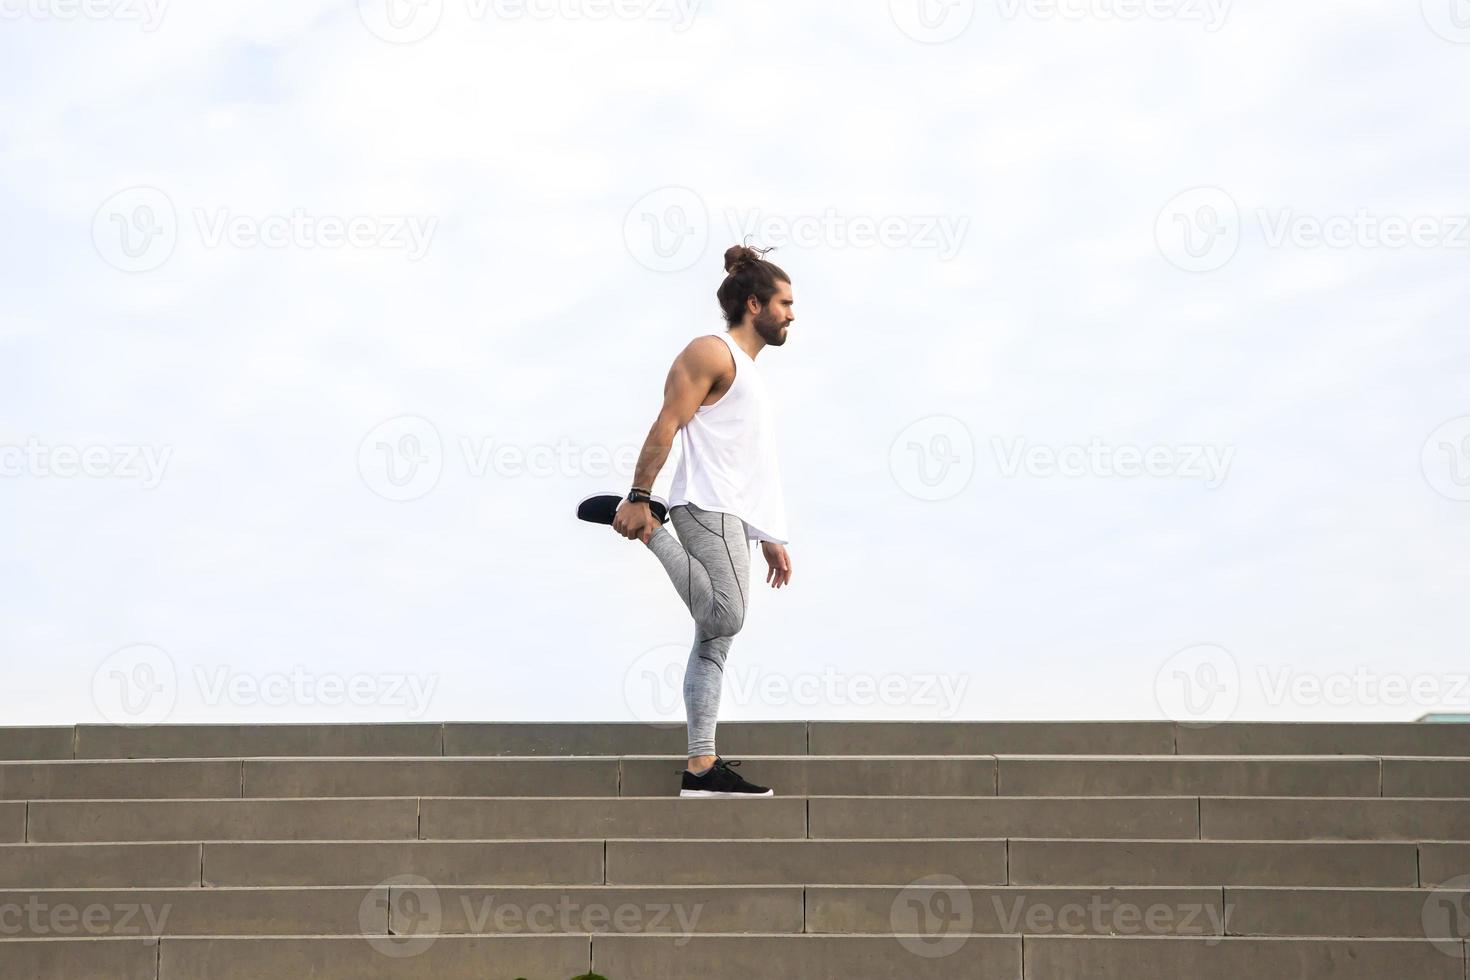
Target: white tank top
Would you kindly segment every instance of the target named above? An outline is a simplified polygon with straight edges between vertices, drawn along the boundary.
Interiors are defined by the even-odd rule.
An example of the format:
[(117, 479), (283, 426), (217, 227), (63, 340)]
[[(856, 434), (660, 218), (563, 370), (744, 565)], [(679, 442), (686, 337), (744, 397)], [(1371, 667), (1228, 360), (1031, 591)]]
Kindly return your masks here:
[(786, 517), (777, 459), (773, 404), (753, 359), (727, 334), (717, 334), (730, 348), (735, 364), (735, 377), (730, 387), (715, 404), (701, 406), (680, 432), (682, 453), (671, 488), (670, 506), (691, 503), (700, 508), (733, 514), (745, 522), (747, 538), (786, 544)]

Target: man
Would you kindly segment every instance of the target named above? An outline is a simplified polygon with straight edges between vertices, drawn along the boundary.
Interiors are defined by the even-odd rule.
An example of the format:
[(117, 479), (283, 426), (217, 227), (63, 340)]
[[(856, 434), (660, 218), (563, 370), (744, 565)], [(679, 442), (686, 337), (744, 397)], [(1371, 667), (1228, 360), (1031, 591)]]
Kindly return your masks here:
[[(754, 360), (766, 346), (782, 347), (794, 317), (790, 278), (756, 249), (736, 245), (725, 253), (726, 276), (717, 294), (729, 331), (695, 339), (677, 356), (666, 381), (663, 406), (643, 445), (628, 498), (613, 494), (595, 494), (579, 503), (579, 518), (610, 525), (627, 539), (640, 541), (659, 558), (696, 622), (695, 640), (686, 669), (683, 689), (688, 727), (688, 765), (682, 776), (681, 796), (745, 798), (774, 795), (772, 790), (747, 781), (716, 753), (715, 734), (726, 656), (744, 621), (747, 605), (750, 541), (759, 539), (768, 567), (767, 582), (777, 590), (791, 581), (791, 563), (786, 551), (786, 518), (776, 455), (774, 410)], [(682, 454), (667, 507), (650, 493), (655, 479), (665, 462), (676, 430), (681, 438)], [(679, 539), (661, 525), (671, 518)]]

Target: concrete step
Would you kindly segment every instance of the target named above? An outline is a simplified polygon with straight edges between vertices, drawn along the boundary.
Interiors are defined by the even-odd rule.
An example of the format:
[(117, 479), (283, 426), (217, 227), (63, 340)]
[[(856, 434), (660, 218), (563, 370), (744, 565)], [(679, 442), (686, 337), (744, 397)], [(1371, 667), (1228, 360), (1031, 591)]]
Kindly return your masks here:
[(1383, 798), (1353, 799), (1237, 798), (1205, 798), (1200, 801), (1201, 837), (1205, 839), (1234, 840), (1470, 841), (1470, 800), (1388, 799)]
[[(619, 794), (620, 764), (616, 757), (568, 757), (560, 758), (409, 759), (399, 760), (248, 760), (244, 763), (243, 796), (268, 798), (353, 796), (534, 797), (615, 797)], [(674, 787), (667, 795), (677, 796), (677, 777), (673, 777)]]
[(334, 935), (388, 934), (389, 887), (315, 887), (295, 889), (203, 888), (196, 884), (190, 888), (74, 889), (0, 890), (0, 937), (33, 938), (128, 938), (179, 935)]
[[(914, 952), (888, 937), (775, 935), (733, 935), (686, 937), (607, 935), (590, 936), (532, 936), (415, 937), (371, 943), (360, 938), (250, 938), (164, 939), (160, 945), (159, 980), (259, 980), (261, 976), (310, 977), (314, 980), (360, 980), (379, 977), (462, 980), (521, 977), (567, 980), (591, 969), (614, 980), (767, 979), (811, 980), (820, 977), (1013, 980), (1021, 976), (1021, 938), (968, 936), (964, 957), (935, 958)], [(909, 944), (922, 950), (922, 936)]]
[(20, 842), (26, 840), (26, 821), (27, 803), (18, 801), (0, 803), (0, 843)]
[(403, 879), (403, 883), (368, 887), (0, 890), (3, 938), (130, 938), (164, 936), (257, 935), (385, 936), (620, 933), (682, 936), (711, 933), (880, 935), (935, 932), (944, 921), (952, 932), (1004, 935), (1138, 935), (1460, 939), (1465, 923), (1460, 910), (1470, 907), (1470, 889), (1405, 888), (965, 886), (958, 883), (848, 886), (615, 886), (436, 887)]
[(1000, 934), (1053, 935), (1141, 935), (1451, 939), (1457, 942), (1470, 924), (1457, 910), (1470, 908), (1470, 889), (1386, 888), (1216, 887), (1101, 887), (1037, 886), (967, 887), (952, 883), (894, 886), (807, 887), (806, 892), (806, 931), (816, 933), (886, 933), (903, 924), (922, 932), (925, 924), (951, 918), (958, 931)]
[(342, 840), (415, 839), (419, 838), (419, 800), (407, 799), (367, 799), (95, 801), (42, 801), (29, 804), (28, 840), (41, 843), (238, 840)]
[(193, 843), (148, 843), (144, 844), (0, 844), (0, 888), (21, 889), (50, 888), (88, 888), (188, 887), (200, 885), (201, 844)]
[(592, 798), (466, 798), (101, 801), (41, 801), (30, 803), (28, 827), (25, 803), (8, 804), (10, 839), (40, 843), (109, 843), (163, 841), (288, 841), (669, 838), (907, 839), (1013, 837), (1023, 834), (1062, 838), (1198, 838), (1198, 800), (1191, 798), (1080, 799), (1076, 798), (778, 798), (742, 801), (596, 797)]
[(273, 756), (443, 756), (443, 725), (436, 723), (410, 723), (406, 724), (263, 724), (161, 725), (141, 727), (81, 724), (75, 727), (75, 759), (186, 759)]
[(1138, 937), (1026, 937), (1024, 980), (1101, 980), (1105, 978), (1166, 978), (1182, 980), (1239, 980), (1250, 977), (1298, 980), (1464, 980), (1466, 965), (1463, 947), (1448, 953), (1429, 940), (1295, 938), (1291, 939)]
[(321, 980), (368, 980), (375, 977), (402, 980), (496, 980), (524, 977), (533, 980), (566, 980), (586, 974), (592, 961), (592, 937), (580, 935), (505, 935), (440, 937), (248, 937), (164, 938), (158, 951), (157, 980), (260, 980), (264, 977)]
[[(1209, 796), (1470, 798), (1470, 761), (1450, 759), (1416, 760), (1410, 777), (1402, 764), (1361, 757), (1278, 758), (1114, 757), (883, 758), (746, 756), (742, 772), (785, 796), (1049, 796)], [(151, 760), (0, 762), (0, 800), (217, 798), (678, 796), (682, 761), (672, 757), (587, 757), (564, 757)]]
[(1375, 938), (1421, 938), (1458, 940), (1470, 933), (1470, 881), (1455, 889), (1395, 889), (1225, 888), (1224, 898), (1231, 934), (1240, 936), (1287, 937), (1329, 936)]
[(1383, 795), (1398, 797), (1446, 798), (1470, 798), (1470, 759), (1418, 758), (1385, 758), (1382, 762)]
[(376, 885), (403, 875), (418, 876), (436, 885), (588, 885), (604, 883), (604, 842), (600, 840), (495, 841), (259, 842), (224, 842), (203, 844), (202, 880), (205, 886), (241, 886), (300, 887), (315, 885)]
[(1181, 755), (1317, 755), (1434, 756), (1470, 757), (1470, 724), (1366, 723), (1289, 723), (1239, 722), (1199, 727), (1185, 724), (1176, 726), (1174, 751)]
[(813, 933), (882, 934), (898, 931), (926, 934), (946, 932), (993, 934), (1107, 934), (1135, 932), (1193, 936), (1224, 936), (1227, 923), (1221, 887), (1186, 887), (1099, 888), (1023, 886), (971, 887), (953, 881), (900, 886), (816, 886), (806, 889), (806, 931)]
[(1383, 939), (992, 936), (947, 933), (891, 936), (747, 935), (654, 936), (650, 935), (527, 935), (412, 937), (167, 937), (159, 941), (136, 939), (0, 940), (3, 977), (116, 977), (128, 980), (258, 980), (261, 976), (311, 977), (315, 980), (361, 980), (380, 977), (407, 980), (482, 980), (486, 977), (574, 978), (590, 969), (615, 980), (686, 980), (693, 975), (705, 980), (808, 980), (815, 977), (927, 980), (1049, 980), (1148, 978), (1232, 980), (1253, 976), (1299, 980), (1463, 980), (1466, 965), (1463, 943)]
[(106, 978), (110, 980), (157, 980), (159, 949), (157, 940), (136, 938), (127, 939), (113, 938), (26, 939), (4, 938), (0, 940), (0, 978), (7, 980), (72, 980), (76, 978)]
[(1001, 757), (998, 761), (998, 794), (1008, 796), (1201, 796), (1380, 797), (1379, 760), (1371, 758), (1190, 758), (1165, 756), (1120, 758), (1034, 757)]
[[(625, 723), (451, 723), (444, 726), (444, 756), (602, 756), (651, 755), (687, 758), (687, 732), (684, 724), (656, 725)], [(719, 723), (720, 752), (733, 758), (749, 755), (802, 755), (807, 753), (807, 722), (733, 722)]]
[(1417, 887), (1419, 883), (1419, 847), (1406, 843), (1157, 841), (1074, 840), (1010, 840), (1008, 883), (1027, 885), (1276, 885), (1359, 887)]
[(1001, 838), (1005, 837), (1195, 839), (1199, 838), (1198, 801), (1194, 797), (1174, 798), (955, 797), (935, 798), (868, 797), (811, 797), (808, 802), (809, 834), (811, 838), (902, 838)]
[(807, 800), (799, 798), (776, 798), (732, 801), (699, 799), (625, 797), (616, 799), (423, 799), (420, 834), (424, 839), (577, 838), (649, 837), (654, 838), (803, 838), (807, 836)]
[[(1240, 722), (1203, 726), (1165, 722), (885, 722), (725, 722), (720, 725), (721, 750), (727, 755), (991, 755), (1044, 754), (1083, 755), (1333, 755), (1470, 757), (1470, 725)], [(428, 723), (401, 724), (163, 725), (139, 728), (105, 725), (0, 728), (0, 759), (179, 758), (287, 756), (540, 756), (681, 754), (684, 750), (683, 725), (624, 723)]]
[(0, 728), (0, 760), (56, 760), (73, 758), (73, 750), (74, 726), (54, 726), (50, 727), (18, 727)]
[(238, 798), (241, 794), (242, 762), (229, 760), (205, 761), (148, 760), (108, 762), (74, 761), (46, 762), (0, 762), (0, 800), (174, 798)]
[[(1420, 869), (1422, 884), (1430, 886), (1440, 886), (1448, 883), (1460, 886), (1470, 885), (1470, 843), (1456, 842), (1427, 842), (1420, 845)], [(1470, 915), (1470, 907), (1466, 907), (1467, 915)], [(1470, 928), (1467, 928), (1467, 937), (1470, 937)]]
[(421, 876), (436, 885), (685, 885), (908, 884), (930, 874), (949, 874), (969, 885), (1260, 885), (1362, 887), (1419, 887), (1440, 884), (1470, 872), (1470, 845), (1447, 843), (1289, 842), (1052, 839), (806, 840), (794, 839), (646, 840), (537, 840), (375, 841), (281, 841), (102, 844), (0, 844), (0, 888), (35, 888), (220, 886), (301, 887), (316, 885), (375, 885), (404, 874)]
[(606, 844), (606, 882), (625, 885), (790, 884), (904, 884), (932, 874), (950, 874), (969, 884), (1002, 884), (1006, 882), (1006, 842), (1002, 840), (891, 840), (839, 841), (785, 840), (749, 841), (608, 840)]
[(1470, 725), (1397, 723), (1277, 723), (1245, 722), (1200, 726), (1162, 722), (810, 722), (809, 752), (820, 755), (1124, 755), (1289, 756), (1293, 755), (1452, 756), (1470, 758)]
[(894, 937), (838, 936), (698, 936), (691, 939), (653, 936), (612, 935), (593, 938), (593, 969), (611, 980), (747, 980), (812, 980), (816, 978), (932, 980), (1015, 980), (1022, 976), (1021, 938), (992, 936), (965, 936), (962, 955), (934, 955), (950, 937), (941, 937), (936, 944), (930, 936)]
[[(510, 756), (613, 756), (631, 754), (684, 754), (688, 741), (684, 726), (629, 723), (413, 723), (405, 724), (168, 725), (135, 728), (103, 725), (80, 725), (75, 727), (75, 759), (255, 757)], [(725, 722), (720, 725), (721, 750), (729, 754), (804, 754), (807, 750), (806, 722)], [(49, 751), (66, 750), (64, 755), (12, 755), (16, 758), (72, 758), (73, 730), (66, 730), (12, 729), (4, 731), (32, 733), (12, 739), (17, 751), (29, 743)], [(0, 734), (0, 754), (8, 739)]]
[(399, 935), (645, 932), (651, 934), (687, 935), (702, 932), (802, 933), (804, 895), (801, 887), (712, 887), (694, 888), (593, 886), (581, 887), (438, 887), (411, 883), (369, 887), (14, 890), (0, 892), (0, 937), (37, 938), (294, 935), (387, 936)]
[[(740, 772), (752, 781), (775, 788), (779, 795), (800, 796), (834, 795), (859, 796), (994, 796), (996, 791), (996, 761), (994, 757), (942, 757), (893, 756), (884, 758), (828, 757), (770, 757), (750, 756), (742, 758)], [(678, 795), (681, 773), (688, 761), (680, 757), (626, 757), (621, 760), (621, 795), (636, 796)]]

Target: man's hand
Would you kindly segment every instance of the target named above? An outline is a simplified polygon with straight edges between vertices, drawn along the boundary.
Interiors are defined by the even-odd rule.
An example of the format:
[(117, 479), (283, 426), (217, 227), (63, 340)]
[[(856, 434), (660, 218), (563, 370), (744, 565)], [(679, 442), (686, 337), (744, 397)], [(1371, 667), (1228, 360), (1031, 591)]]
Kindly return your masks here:
[(762, 541), (761, 548), (769, 567), (766, 581), (774, 588), (780, 588), (791, 581), (792, 568), (790, 558), (784, 546), (770, 541)]
[(614, 518), (613, 527), (618, 533), (631, 540), (640, 540), (646, 544), (654, 531), (660, 526), (658, 520), (653, 516), (648, 502), (634, 503), (624, 500), (619, 506)]

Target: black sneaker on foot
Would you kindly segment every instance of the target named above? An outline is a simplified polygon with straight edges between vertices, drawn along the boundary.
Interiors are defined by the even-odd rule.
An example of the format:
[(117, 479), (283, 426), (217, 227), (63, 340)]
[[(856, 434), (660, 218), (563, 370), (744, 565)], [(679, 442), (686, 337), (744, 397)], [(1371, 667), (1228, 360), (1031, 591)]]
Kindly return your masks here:
[[(578, 519), (594, 523), (612, 525), (618, 507), (626, 498), (617, 494), (597, 493), (588, 496), (579, 502), (576, 515)], [(656, 496), (649, 503), (652, 514), (661, 525), (668, 522), (668, 508), (666, 502)]]
[(705, 774), (697, 776), (685, 768), (680, 796), (687, 798), (732, 798), (773, 797), (775, 793), (771, 789), (753, 784), (734, 772), (732, 768), (740, 765), (739, 761), (729, 762), (717, 757), (715, 763)]

